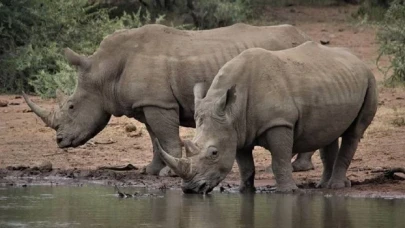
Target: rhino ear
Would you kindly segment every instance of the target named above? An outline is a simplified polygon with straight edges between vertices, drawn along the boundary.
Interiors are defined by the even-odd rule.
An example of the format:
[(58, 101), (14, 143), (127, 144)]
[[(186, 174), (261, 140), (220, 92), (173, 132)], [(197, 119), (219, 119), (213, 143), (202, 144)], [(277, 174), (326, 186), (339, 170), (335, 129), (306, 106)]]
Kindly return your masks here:
[(227, 109), (231, 108), (232, 104), (234, 104), (236, 100), (236, 84), (229, 89), (227, 91), (219, 100), (217, 106), (218, 104), (217, 111), (220, 113), (225, 113)]
[(64, 93), (62, 90), (58, 89), (56, 91), (56, 99), (59, 105), (61, 106), (65, 100), (66, 100), (68, 96), (65, 94)]
[(201, 100), (205, 97), (207, 91), (207, 87), (205, 83), (203, 82), (202, 82), (195, 84), (195, 85), (193, 89), (195, 107), (199, 107), (197, 106), (199, 105)]
[(200, 151), (196, 145), (190, 141), (188, 140), (184, 140), (183, 142), (186, 152), (186, 157), (190, 157), (198, 155), (200, 152)]
[(72, 66), (76, 66), (84, 69), (88, 68), (90, 64), (90, 62), (88, 58), (82, 55), (79, 55), (69, 48), (65, 48), (64, 51), (65, 56), (67, 60)]

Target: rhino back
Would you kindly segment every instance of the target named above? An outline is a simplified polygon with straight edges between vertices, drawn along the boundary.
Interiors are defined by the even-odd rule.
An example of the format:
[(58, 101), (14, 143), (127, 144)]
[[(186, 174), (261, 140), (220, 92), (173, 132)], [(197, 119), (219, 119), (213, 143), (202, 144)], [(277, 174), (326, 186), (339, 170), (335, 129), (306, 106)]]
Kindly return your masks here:
[(258, 27), (242, 24), (238, 24), (228, 27), (209, 30), (195, 31), (183, 31), (161, 25), (150, 25), (135, 29), (119, 31), (105, 38), (99, 49), (92, 57), (101, 61), (110, 62), (110, 66), (118, 65), (122, 68), (119, 78), (114, 78), (119, 85), (118, 93), (125, 109), (129, 112), (132, 108), (148, 105), (154, 105), (166, 108), (180, 107), (181, 117), (193, 119), (194, 103), (192, 89), (196, 82), (207, 82), (209, 85), (219, 69), (228, 61), (246, 49), (254, 47), (260, 47), (271, 50), (279, 50), (293, 47), (310, 39), (296, 28), (289, 25)]
[(247, 132), (246, 140), (251, 141), (270, 128), (278, 126), (287, 126), (294, 129), (295, 149), (301, 151), (318, 149), (320, 145), (326, 145), (338, 137), (347, 129), (357, 116), (359, 111), (362, 106), (369, 83), (374, 77), (368, 68), (357, 57), (342, 49), (325, 47), (309, 42), (293, 49), (278, 51), (268, 51), (261, 49), (249, 49), (225, 65), (221, 72), (227, 76), (215, 78), (208, 95), (215, 97), (222, 93), (224, 89), (236, 84), (237, 94), (243, 94), (236, 100), (246, 104), (241, 120), (246, 120)]

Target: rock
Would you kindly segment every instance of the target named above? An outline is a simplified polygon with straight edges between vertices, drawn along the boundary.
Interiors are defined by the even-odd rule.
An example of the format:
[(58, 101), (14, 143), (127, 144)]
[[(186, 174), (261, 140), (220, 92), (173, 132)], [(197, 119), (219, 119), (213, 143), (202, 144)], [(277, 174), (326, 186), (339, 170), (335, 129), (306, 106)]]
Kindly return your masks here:
[(25, 109), (21, 112), (26, 113), (32, 112), (32, 110), (30, 109)]
[(131, 132), (127, 135), (130, 137), (138, 137), (142, 136), (142, 131), (138, 131), (140, 132)]
[(10, 102), (9, 105), (15, 105), (13, 106), (17, 105), (20, 105), (20, 103), (16, 102)]
[(344, 28), (339, 28), (338, 30), (339, 32), (343, 32), (344, 30)]
[(320, 42), (322, 45), (326, 45), (330, 44), (330, 40), (326, 38), (324, 38), (320, 40)]
[(131, 124), (127, 124), (125, 127), (125, 131), (128, 132), (133, 132), (137, 130), (137, 128), (134, 124), (130, 123)]
[(41, 170), (43, 172), (48, 172), (52, 171), (53, 167), (52, 168), (52, 163), (48, 161), (44, 161), (46, 162), (40, 163), (42, 164), (38, 166), (39, 170)]
[(0, 100), (0, 107), (7, 107), (8, 105), (8, 101), (4, 100)]
[(15, 99), (21, 99), (23, 97), (19, 95), (17, 95), (16, 97), (15, 95)]

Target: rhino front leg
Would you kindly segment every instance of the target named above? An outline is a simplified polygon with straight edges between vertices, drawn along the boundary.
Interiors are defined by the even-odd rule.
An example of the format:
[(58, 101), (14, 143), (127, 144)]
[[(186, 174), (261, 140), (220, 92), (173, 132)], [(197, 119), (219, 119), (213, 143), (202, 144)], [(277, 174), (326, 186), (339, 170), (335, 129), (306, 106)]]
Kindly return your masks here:
[(277, 184), (276, 192), (290, 192), (298, 188), (295, 183), (292, 176), (292, 170), (291, 159), (293, 144), (293, 132), (291, 129), (284, 127), (277, 127), (268, 130), (265, 135), (266, 139), (266, 148), (271, 152), (272, 158), (272, 167), (275, 177)]
[(152, 142), (153, 150), (153, 155), (152, 162), (148, 165), (147, 165), (145, 170), (146, 174), (153, 175), (159, 175), (160, 172), (166, 165), (161, 159), (159, 155), (157, 154), (158, 152), (155, 144), (154, 141), (156, 137), (150, 126), (147, 124), (145, 124), (150, 137)]
[(311, 159), (315, 151), (311, 151), (313, 152), (299, 153), (298, 153), (297, 157), (293, 163), (292, 164), (293, 168), (293, 172), (298, 172), (312, 170), (314, 169), (314, 166)]
[(239, 190), (242, 193), (251, 192), (255, 192), (254, 182), (255, 174), (255, 169), (253, 157), (252, 152), (253, 152), (253, 148), (248, 148), (237, 151), (236, 158), (237, 163), (239, 168), (240, 176), (241, 180)]
[(327, 185), (331, 177), (333, 171), (333, 167), (339, 150), (339, 139), (337, 139), (325, 147), (320, 149), (320, 155), (323, 165), (323, 172), (322, 177), (320, 181), (317, 186), (318, 187), (323, 188), (327, 187)]
[[(152, 139), (157, 138), (161, 145), (164, 150), (169, 152), (172, 156), (180, 158), (181, 156), (181, 140), (179, 136), (179, 116), (176, 110), (172, 109), (165, 109), (154, 107), (144, 107), (144, 112), (146, 123)], [(157, 153), (155, 146), (153, 147), (154, 153), (152, 163), (147, 166), (146, 172), (151, 174), (163, 176), (174, 175), (174, 173), (170, 172), (170, 168), (164, 165), (163, 161), (162, 161)]]

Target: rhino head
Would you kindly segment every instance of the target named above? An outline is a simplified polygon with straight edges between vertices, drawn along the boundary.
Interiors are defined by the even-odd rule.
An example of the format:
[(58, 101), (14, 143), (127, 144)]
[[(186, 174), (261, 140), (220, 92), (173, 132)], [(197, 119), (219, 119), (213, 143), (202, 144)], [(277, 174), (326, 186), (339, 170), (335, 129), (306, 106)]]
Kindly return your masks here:
[(231, 170), (235, 159), (237, 146), (237, 134), (234, 123), (235, 119), (233, 116), (235, 96), (235, 88), (233, 87), (224, 93), (204, 98), (199, 93), (197, 84), (194, 89), (195, 102), (196, 108), (195, 118), (197, 127), (195, 136), (192, 142), (185, 140), (184, 144), (186, 151), (187, 158), (175, 158), (161, 148), (157, 139), (155, 142), (162, 160), (175, 172), (183, 179), (182, 187), (183, 193), (200, 193), (204, 194), (208, 193), (224, 179)]
[(59, 101), (59, 107), (52, 110), (47, 110), (39, 106), (29, 99), (27, 95), (23, 93), (23, 97), (28, 105), (36, 115), (40, 117), (46, 125), (56, 130), (56, 139), (57, 143), (60, 148), (75, 147), (79, 146), (83, 144), (93, 137), (104, 128), (110, 119), (111, 115), (104, 111), (103, 104), (100, 93), (96, 88), (94, 81), (91, 76), (96, 73), (92, 68), (92, 59), (78, 54), (67, 48), (65, 51), (65, 55), (69, 63), (73, 66), (77, 67), (78, 71), (78, 84), (73, 95), (67, 97), (57, 93), (57, 97)]

